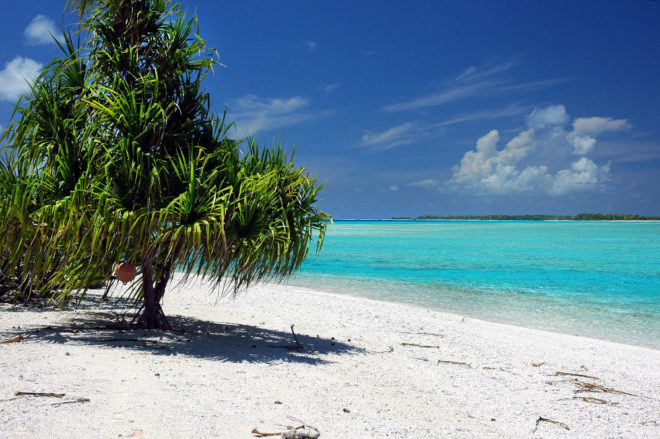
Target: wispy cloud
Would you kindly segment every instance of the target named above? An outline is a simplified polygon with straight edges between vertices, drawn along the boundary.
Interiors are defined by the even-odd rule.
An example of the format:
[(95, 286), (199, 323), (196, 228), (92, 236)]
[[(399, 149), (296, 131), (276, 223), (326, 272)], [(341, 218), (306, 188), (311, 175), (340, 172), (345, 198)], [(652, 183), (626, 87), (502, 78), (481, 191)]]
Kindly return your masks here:
[(530, 106), (523, 106), (514, 104), (504, 108), (487, 110), (482, 110), (464, 114), (435, 124), (432, 126), (441, 127), (477, 120), (494, 120), (502, 118), (518, 116), (529, 112), (531, 108)]
[(34, 80), (43, 66), (39, 63), (31, 59), (18, 56), (6, 64), (4, 69), (0, 71), (0, 100), (14, 102), (24, 95), (30, 92), (30, 88), (28, 82)]
[(410, 144), (419, 136), (417, 122), (407, 122), (393, 127), (381, 132), (367, 132), (363, 135), (362, 140), (359, 146), (370, 147), (377, 150), (384, 151), (398, 146)]
[(311, 40), (307, 40), (303, 42), (305, 46), (309, 51), (313, 51), (316, 49), (317, 45), (316, 41)]
[(417, 181), (410, 182), (406, 184), (406, 186), (413, 187), (417, 187), (425, 189), (430, 189), (437, 188), (441, 183), (440, 181), (435, 179), (429, 178), (430, 179), (425, 179)]
[(305, 111), (309, 105), (309, 100), (299, 96), (295, 96), (287, 98), (261, 98), (254, 95), (247, 95), (235, 101), (229, 108), (231, 115), (235, 121), (236, 128), (240, 134), (251, 135), (263, 131), (275, 128), (279, 128), (319, 117), (319, 113), (314, 113), (309, 111)]
[(322, 86), (323, 91), (327, 92), (325, 93), (330, 93), (340, 86), (340, 84), (338, 83), (331, 83), (333, 84), (329, 84)]
[(502, 75), (515, 67), (518, 63), (517, 60), (496, 64), (489, 63), (480, 67), (471, 66), (454, 78), (446, 82), (442, 88), (432, 93), (417, 97), (407, 101), (386, 105), (383, 110), (392, 112), (414, 110), (420, 110), (441, 105), (446, 103), (484, 95), (507, 94), (526, 91), (536, 90), (552, 86), (567, 80), (565, 79), (551, 79), (529, 82), (513, 82), (513, 80)]
[(484, 80), (476, 83), (464, 85), (455, 85), (446, 88), (438, 92), (416, 98), (409, 101), (388, 105), (383, 108), (390, 112), (410, 110), (417, 110), (435, 106), (476, 95), (485, 89), (493, 87), (501, 82), (497, 80)]
[(62, 40), (61, 33), (56, 27), (54, 20), (44, 15), (36, 15), (23, 32), (26, 38), (26, 42), (31, 45), (50, 44), (54, 44), (56, 39), (60, 41)]

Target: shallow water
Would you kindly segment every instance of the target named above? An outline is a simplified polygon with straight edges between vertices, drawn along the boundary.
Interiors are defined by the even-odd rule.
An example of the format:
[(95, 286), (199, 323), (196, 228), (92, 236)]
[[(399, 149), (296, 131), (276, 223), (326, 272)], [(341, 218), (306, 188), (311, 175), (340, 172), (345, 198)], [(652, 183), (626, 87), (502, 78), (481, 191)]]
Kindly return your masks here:
[(454, 312), (489, 320), (646, 346), (660, 349), (660, 222), (571, 222), (461, 221), (399, 222), (395, 221), (338, 221), (329, 229), (321, 255), (311, 254), (299, 273), (288, 280), (289, 284), (378, 299), (410, 303), (433, 309)]

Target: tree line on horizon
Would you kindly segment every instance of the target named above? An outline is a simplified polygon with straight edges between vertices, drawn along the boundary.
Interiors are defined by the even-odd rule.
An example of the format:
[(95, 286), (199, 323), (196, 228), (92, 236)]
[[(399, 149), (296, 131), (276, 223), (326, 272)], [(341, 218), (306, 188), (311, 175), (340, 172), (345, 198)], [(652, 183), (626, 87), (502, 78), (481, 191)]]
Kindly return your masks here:
[(601, 213), (581, 213), (574, 216), (568, 215), (468, 215), (425, 215), (414, 217), (393, 217), (390, 219), (407, 220), (495, 220), (530, 221), (559, 220), (588, 221), (592, 221), (596, 220), (603, 221), (627, 221), (632, 220), (636, 221), (645, 220), (660, 220), (660, 217), (649, 216), (645, 216), (634, 214), (625, 214), (611, 213), (607, 214)]

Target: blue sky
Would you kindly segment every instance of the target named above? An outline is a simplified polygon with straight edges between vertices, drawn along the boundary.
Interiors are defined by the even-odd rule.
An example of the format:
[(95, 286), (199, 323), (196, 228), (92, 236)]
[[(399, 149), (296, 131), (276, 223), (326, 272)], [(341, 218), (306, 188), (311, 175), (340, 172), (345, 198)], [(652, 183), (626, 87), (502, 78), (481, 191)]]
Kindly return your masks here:
[[(250, 133), (266, 143), (278, 138), (289, 147), (296, 146), (296, 161), (328, 185), (321, 195), (320, 206), (337, 218), (369, 218), (431, 214), (543, 213), (626, 212), (660, 216), (660, 1), (373, 1), (347, 2), (288, 1), (284, 2), (192, 0), (182, 2), (189, 12), (198, 11), (201, 36), (219, 52), (223, 67), (205, 82), (218, 112), (227, 106), (230, 118), (236, 121), (236, 136)], [(43, 30), (75, 21), (63, 11), (65, 1), (29, 1), (4, 5), (0, 32), (5, 42), (0, 48), (0, 126), (7, 127), (14, 103), (25, 90), (24, 79), (58, 53)]]

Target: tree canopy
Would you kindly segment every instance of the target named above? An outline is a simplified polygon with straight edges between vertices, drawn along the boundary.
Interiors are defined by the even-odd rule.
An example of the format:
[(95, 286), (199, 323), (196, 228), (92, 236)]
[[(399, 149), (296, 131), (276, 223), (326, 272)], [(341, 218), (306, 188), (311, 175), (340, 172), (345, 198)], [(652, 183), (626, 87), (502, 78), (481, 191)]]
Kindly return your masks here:
[(75, 32), (65, 32), (61, 55), (51, 61), (32, 85), (32, 94), (17, 104), (11, 124), (5, 132), (0, 171), (0, 285), (28, 294), (54, 293), (53, 297), (62, 302), (83, 295), (91, 284), (109, 279), (117, 262), (128, 261), (137, 267), (139, 276), (131, 283), (130, 296), (145, 305), (137, 325), (147, 328), (169, 327), (159, 304), (174, 271), (203, 276), (217, 286), (237, 290), (256, 281), (290, 275), (302, 265), (313, 239), (320, 250), (329, 217), (315, 206), (321, 186), (301, 168), (297, 168), (279, 143), (261, 149), (252, 138), (242, 142), (229, 136), (229, 125), (224, 116), (214, 113), (208, 93), (203, 88), (204, 79), (218, 63), (216, 54), (198, 34), (196, 18), (187, 19), (180, 5), (167, 0), (71, 0), (66, 4), (81, 20)]

